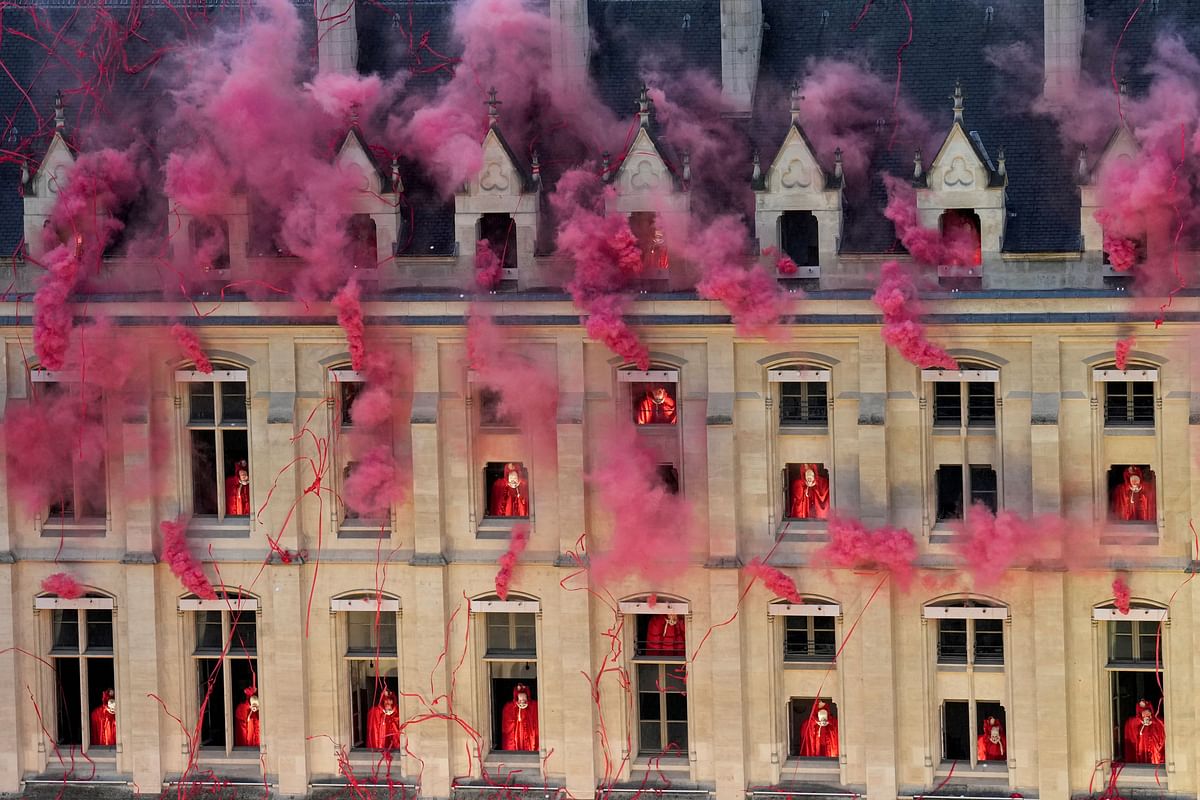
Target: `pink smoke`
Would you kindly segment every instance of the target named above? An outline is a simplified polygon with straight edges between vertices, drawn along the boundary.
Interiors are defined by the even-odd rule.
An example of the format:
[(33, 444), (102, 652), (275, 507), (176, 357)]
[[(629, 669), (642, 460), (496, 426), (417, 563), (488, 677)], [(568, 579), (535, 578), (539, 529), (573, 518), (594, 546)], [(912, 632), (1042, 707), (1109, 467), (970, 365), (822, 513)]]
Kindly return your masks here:
[(199, 562), (189, 549), (186, 536), (187, 522), (186, 517), (180, 517), (173, 521), (165, 520), (160, 524), (163, 540), (162, 559), (185, 588), (197, 597), (203, 599), (216, 599), (217, 595)]
[(698, 226), (687, 239), (684, 251), (689, 259), (700, 267), (702, 277), (696, 288), (702, 298), (720, 301), (730, 311), (738, 336), (762, 336), (776, 340), (782, 336), (781, 321), (789, 310), (792, 300), (776, 279), (758, 265), (747, 266), (747, 236), (744, 224), (733, 215), (721, 215)]
[(920, 320), (922, 311), (912, 279), (897, 261), (889, 261), (882, 264), (879, 284), (872, 300), (883, 311), (883, 326), (881, 334), (886, 343), (896, 349), (903, 358), (921, 368), (935, 368), (958, 369), (957, 363), (945, 350), (929, 341), (926, 335), (925, 327)]
[(476, 245), (475, 268), (475, 281), (479, 288), (489, 292), (495, 289), (500, 285), (503, 278), (502, 263), (500, 257), (496, 254), (488, 241), (480, 240)]
[(404, 500), (407, 476), (393, 449), (394, 421), (401, 411), (397, 385), (401, 377), (399, 366), (391, 355), (382, 349), (364, 354), (361, 366), (365, 379), (365, 385), (355, 399), (351, 411), (352, 426), (341, 438), (353, 466), (342, 485), (342, 499), (347, 506), (366, 518), (387, 517), (393, 504)]
[(1117, 610), (1123, 615), (1128, 615), (1131, 607), (1131, 589), (1121, 576), (1117, 576), (1112, 583), (1112, 589), (1114, 597), (1114, 604)]
[(1115, 347), (1115, 360), (1117, 369), (1124, 371), (1127, 365), (1129, 354), (1136, 345), (1136, 338), (1132, 336), (1117, 340)]
[(64, 599), (77, 599), (84, 595), (84, 588), (73, 575), (67, 572), (59, 572), (50, 575), (43, 579), (41, 586), (42, 591)]
[(80, 278), (79, 270), (84, 261), (98, 265), (102, 253), (111, 240), (124, 226), (117, 216), (123, 206), (134, 198), (142, 184), (131, 153), (104, 149), (80, 155), (60, 190), (48, 224), (43, 232), (48, 251), (43, 262), (47, 270), (34, 296), (34, 346), (42, 367), (51, 370), (62, 369), (74, 320), (69, 298)]
[(530, 530), (527, 524), (522, 523), (514, 526), (512, 532), (508, 549), (500, 558), (499, 564), (500, 568), (495, 577), (495, 585), (498, 598), (506, 601), (516, 562), (527, 546)]
[(785, 599), (794, 604), (802, 604), (804, 601), (795, 584), (794, 580), (775, 567), (769, 566), (756, 557), (746, 565), (745, 570), (752, 580), (762, 580), (767, 589), (779, 597)]
[(910, 182), (890, 175), (883, 175), (888, 194), (888, 202), (883, 215), (894, 223), (897, 237), (910, 255), (918, 262), (932, 266), (943, 265), (969, 266), (979, 264), (979, 241), (974, 231), (969, 227), (951, 226), (944, 231), (923, 226), (920, 221), (916, 201), (916, 192)]
[(673, 577), (685, 568), (694, 545), (694, 524), (691, 507), (681, 496), (670, 493), (661, 481), (657, 469), (658, 459), (654, 451), (641, 441), (631, 425), (621, 425), (605, 436), (601, 445), (597, 468), (587, 477), (612, 520), (612, 535), (606, 551), (594, 554), (591, 560), (592, 578), (600, 584), (638, 575), (651, 583)]
[(196, 370), (208, 374), (213, 372), (213, 366), (206, 355), (198, 338), (192, 330), (180, 324), (176, 324), (171, 327), (172, 335), (188, 360), (192, 362)]
[(770, 257), (775, 259), (776, 268), (781, 275), (788, 276), (794, 275), (800, 270), (794, 260), (774, 247), (767, 247), (761, 252), (765, 256)]
[(351, 359), (352, 368), (357, 371), (363, 368), (366, 351), (363, 314), (360, 303), (361, 292), (356, 280), (352, 279), (334, 297), (332, 302), (337, 312), (337, 320), (339, 325), (345, 332)]
[(1068, 567), (1082, 563), (1086, 549), (1086, 534), (1077, 524), (1049, 515), (1027, 519), (1011, 511), (1002, 511), (994, 515), (984, 506), (977, 504), (967, 510), (962, 520), (952, 524), (955, 532), (953, 547), (976, 586), (982, 589), (995, 585), (1009, 569), (1030, 567), (1042, 564), (1067, 563)]
[(899, 587), (903, 589), (909, 586), (914, 575), (917, 550), (913, 535), (906, 530), (887, 526), (869, 531), (863, 523), (855, 519), (831, 517), (828, 526), (829, 542), (813, 554), (813, 564), (836, 568), (862, 570), (881, 570), (889, 572)]
[(614, 190), (603, 187), (595, 175), (583, 169), (573, 169), (561, 176), (549, 202), (558, 217), (557, 250), (575, 263), (575, 273), (567, 287), (577, 307), (588, 315), (586, 326), (590, 337), (605, 344), (610, 350), (644, 369), (649, 367), (649, 352), (623, 317), (633, 281), (641, 276), (644, 257), (624, 215), (604, 213), (604, 198)]
[(165, 167), (165, 188), (167, 195), (191, 214), (201, 218), (220, 214), (227, 210), (234, 193), (234, 178), (229, 168), (216, 150), (208, 143), (200, 142), (193, 151), (174, 152), (169, 155)]

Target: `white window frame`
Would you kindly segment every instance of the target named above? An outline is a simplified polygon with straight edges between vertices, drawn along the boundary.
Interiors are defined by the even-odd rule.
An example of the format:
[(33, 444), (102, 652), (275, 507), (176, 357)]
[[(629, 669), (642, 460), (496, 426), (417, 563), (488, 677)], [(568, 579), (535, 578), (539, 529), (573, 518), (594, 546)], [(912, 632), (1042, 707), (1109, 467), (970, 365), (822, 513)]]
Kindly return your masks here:
[[(40, 695), (45, 699), (42, 704), (44, 721), (50, 728), (56, 744), (59, 736), (56, 712), (61, 701), (57, 689), (57, 681), (52, 664), (58, 658), (79, 660), (81, 731), (80, 750), (92, 760), (114, 758), (116, 749), (106, 748), (96, 751), (90, 741), (91, 736), (88, 661), (106, 659), (112, 663), (113, 689), (117, 689), (118, 674), (117, 653), (118, 638), (116, 605), (112, 598), (98, 597), (64, 598), (43, 596), (34, 598), (34, 609), (37, 616), (42, 610), (51, 611), (42, 630), (43, 651), (45, 655), (46, 668), (43, 672), (49, 684), (48, 688), (39, 681)], [(110, 652), (88, 654), (87, 635), (87, 611), (109, 611), (114, 645)], [(73, 610), (77, 612), (77, 653), (54, 653), (54, 611)], [(117, 748), (121, 745), (119, 725)]]
[[(106, 450), (101, 468), (104, 490), (104, 510), (101, 516), (86, 516), (79, 513), (81, 493), (79, 476), (73, 472), (71, 486), (75, 513), (72, 519), (51, 516), (49, 506), (38, 511), (35, 521), (39, 534), (44, 536), (55, 535), (64, 531), (82, 531), (107, 533), (110, 519), (110, 502), (111, 492), (108, 454)], [(35, 368), (29, 371), (31, 389), (44, 384), (79, 384), (83, 380), (80, 370), (50, 370)], [(107, 438), (108, 420), (105, 392), (100, 392), (100, 421)]]
[[(633, 639), (624, 648), (626, 674), (632, 676), (635, 695), (640, 694), (640, 669), (644, 666), (658, 667), (660, 685), (665, 686), (666, 671), (684, 670), (687, 735), (687, 747), (675, 752), (645, 749), (641, 741), (640, 699), (635, 697), (633, 712), (634, 726), (637, 732), (635, 754), (638, 759), (689, 759), (694, 746), (692, 724), (695, 717), (692, 698), (694, 693), (686, 690), (692, 672), (688, 669), (690, 662), (685, 652), (684, 657), (672, 656), (639, 655), (637, 651), (638, 627), (636, 623), (630, 627), (629, 636)], [(691, 644), (692, 628), (690, 605), (687, 601), (663, 600), (652, 604), (647, 601), (622, 601), (617, 604), (621, 615), (652, 616), (674, 613), (685, 619), (685, 647)], [(669, 721), (666, 717), (666, 692), (658, 692), (662, 696), (660, 701), (661, 721), (661, 738), (666, 736)]]
[[(254, 468), (251, 441), (251, 391), (248, 369), (215, 369), (210, 373), (193, 370), (176, 370), (174, 374), (177, 407), (179, 411), (181, 442), (179, 465), (180, 491), (183, 507), (193, 512), (191, 526), (196, 528), (249, 529), (252, 523), (254, 497), (253, 482)], [(214, 470), (224, 470), (224, 431), (244, 431), (246, 439), (246, 460), (251, 477), (251, 513), (246, 517), (226, 517), (225, 474), (214, 473), (216, 481), (217, 515), (195, 515), (192, 466), (193, 454), (191, 434), (193, 430), (213, 430), (215, 439)], [(241, 383), (245, 386), (246, 423), (227, 424), (222, 421), (223, 403), (218, 383)], [(190, 422), (190, 389), (185, 387), (195, 383), (214, 383), (213, 405), (214, 411), (212, 424)]]
[[(233, 678), (229, 662), (234, 659), (252, 661), (260, 698), (262, 694), (262, 664), (265, 658), (262, 650), (261, 609), (257, 598), (231, 594), (212, 600), (197, 598), (180, 598), (178, 602), (178, 614), (182, 628), (180, 640), (185, 645), (185, 657), (191, 668), (182, 671), (191, 676), (181, 682), (185, 697), (190, 698), (186, 704), (191, 725), (198, 737), (201, 724), (200, 707), (201, 692), (207, 681), (200, 676), (199, 665), (201, 661), (221, 660), (221, 684), (213, 689), (208, 701), (224, 703), (225, 743), (223, 747), (216, 745), (197, 745), (199, 754), (216, 754), (223, 750), (223, 756), (257, 761), (265, 750), (265, 735), (260, 737), (260, 748), (234, 748), (234, 715), (236, 707), (241, 701), (234, 695)], [(206, 615), (210, 611), (221, 612), (223, 655), (198, 652), (197, 628), (202, 614)], [(234, 613), (253, 622), (255, 630), (255, 649), (253, 655), (247, 655), (238, 642), (230, 642)]]
[[(396, 709), (402, 720), (406, 718), (404, 700), (401, 684), (403, 673), (401, 657), (401, 605), (399, 599), (368, 594), (330, 599), (330, 612), (334, 625), (334, 674), (338, 676), (339, 691), (335, 693), (335, 709), (343, 734), (343, 740), (352, 744), (355, 740), (352, 675), (353, 662), (372, 661), (393, 661), (396, 668)], [(391, 625), (395, 632), (395, 650), (378, 649), (375, 653), (350, 652), (350, 631), (351, 613), (379, 614), (379, 626)], [(350, 756), (366, 756), (373, 764), (379, 757), (380, 751), (367, 749), (365, 745), (350, 747)], [(393, 759), (403, 759), (403, 747), (391, 751)], [(363, 713), (370, 713), (368, 708)]]
[(328, 390), (326, 402), (329, 413), (329, 429), (331, 433), (331, 462), (334, 466), (333, 482), (336, 490), (336, 501), (329, 504), (330, 523), (337, 533), (347, 532), (362, 538), (372, 533), (381, 538), (387, 538), (391, 536), (392, 523), (390, 511), (386, 518), (358, 517), (346, 517), (343, 495), (347, 471), (353, 465), (346, 448), (341, 442), (342, 437), (353, 430), (353, 426), (343, 425), (340, 392), (341, 384), (351, 383), (366, 384), (366, 378), (363, 372), (341, 367), (327, 369), (327, 382)]
[[(1097, 721), (1101, 730), (1120, 731), (1125, 721), (1113, 719), (1115, 673), (1134, 673), (1161, 674), (1164, 706), (1169, 705), (1170, 692), (1168, 662), (1170, 618), (1168, 608), (1149, 606), (1131, 606), (1126, 616), (1113, 606), (1092, 608), (1093, 625), (1097, 630), (1098, 667), (1100, 671), (1099, 692), (1100, 707)], [(1112, 624), (1117, 622), (1148, 623), (1156, 622), (1161, 626), (1159, 658), (1150, 662), (1112, 662), (1110, 645), (1114, 632)], [(1123, 757), (1121, 752), (1111, 752), (1116, 743), (1109, 736), (1104, 747), (1115, 761)], [(1177, 746), (1168, 729), (1166, 738), (1167, 746), (1166, 761), (1172, 764), (1171, 750)], [(1139, 635), (1135, 629), (1133, 645), (1139, 649)], [(1170, 715), (1163, 719), (1164, 726), (1170, 727)]]
[[(486, 709), (487, 726), (484, 738), (489, 759), (511, 759), (512, 754), (500, 749), (500, 742), (494, 740), (496, 698), (493, 694), (494, 681), (492, 671), (492, 664), (532, 664), (537, 697), (539, 707), (545, 700), (545, 688), (541, 672), (541, 655), (543, 647), (540, 601), (533, 599), (508, 600), (490, 599), (470, 599), (468, 612), (475, 627), (475, 663), (479, 665), (480, 673), (476, 683), (479, 708)], [(534, 618), (535, 650), (533, 658), (488, 655), (489, 614), (530, 614)], [(546, 716), (539, 708), (538, 721), (539, 752), (545, 753)]]

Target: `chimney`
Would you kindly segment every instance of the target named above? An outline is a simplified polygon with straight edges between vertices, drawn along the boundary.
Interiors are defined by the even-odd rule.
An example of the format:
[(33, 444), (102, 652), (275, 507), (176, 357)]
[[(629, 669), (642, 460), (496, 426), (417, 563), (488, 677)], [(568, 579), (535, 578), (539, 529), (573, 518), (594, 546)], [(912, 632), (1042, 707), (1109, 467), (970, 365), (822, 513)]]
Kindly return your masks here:
[(737, 112), (750, 114), (758, 75), (763, 31), (763, 16), (761, 0), (721, 0), (722, 87), (726, 99), (732, 103)]
[(584, 87), (587, 77), (591, 36), (588, 21), (587, 0), (550, 0), (552, 69), (559, 87), (564, 90), (576, 90)]
[(357, 72), (358, 46), (354, 0), (326, 0), (316, 4), (317, 16), (318, 67), (320, 73), (340, 73), (353, 74)]
[(1044, 94), (1052, 101), (1071, 92), (1077, 84), (1080, 74), (1085, 19), (1084, 0), (1044, 0), (1044, 69), (1045, 75)]

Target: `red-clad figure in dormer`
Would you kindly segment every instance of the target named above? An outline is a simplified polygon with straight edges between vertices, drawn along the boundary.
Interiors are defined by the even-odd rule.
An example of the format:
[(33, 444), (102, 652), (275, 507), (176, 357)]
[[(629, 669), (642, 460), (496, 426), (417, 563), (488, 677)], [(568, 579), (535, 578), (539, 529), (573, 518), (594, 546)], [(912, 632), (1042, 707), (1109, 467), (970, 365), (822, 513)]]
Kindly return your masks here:
[(800, 737), (799, 756), (809, 758), (835, 758), (839, 756), (838, 721), (831, 708), (824, 700), (817, 700), (813, 705), (808, 718), (802, 726)]
[(676, 400), (665, 385), (657, 385), (647, 391), (639, 404), (635, 420), (637, 425), (664, 424), (676, 424), (677, 420)]
[(685, 656), (685, 621), (675, 613), (653, 615), (647, 625), (645, 648), (645, 655), (680, 656)]
[(92, 746), (116, 746), (116, 706), (115, 691), (107, 688), (102, 695), (101, 704), (91, 712), (90, 719), (91, 742)]
[(502, 712), (501, 726), (502, 740), (500, 749), (518, 751), (539, 751), (537, 700), (533, 700), (529, 688), (524, 684), (517, 684), (513, 690), (513, 699), (506, 704)]
[(801, 465), (799, 474), (792, 482), (788, 517), (794, 519), (824, 519), (828, 518), (830, 489), (828, 478), (821, 474), (816, 464), (806, 463)]
[(1129, 466), (1124, 470), (1122, 483), (1113, 490), (1111, 502), (1113, 516), (1120, 521), (1154, 521), (1156, 517), (1154, 474), (1152, 470), (1143, 471), (1139, 466)]
[(398, 749), (400, 745), (400, 720), (396, 700), (396, 695), (385, 687), (377, 704), (370, 709), (368, 716), (366, 741), (368, 748), (388, 751)]
[(488, 515), (498, 517), (525, 517), (529, 516), (528, 485), (519, 465), (511, 462), (505, 464), (503, 474), (493, 482), (490, 492)]

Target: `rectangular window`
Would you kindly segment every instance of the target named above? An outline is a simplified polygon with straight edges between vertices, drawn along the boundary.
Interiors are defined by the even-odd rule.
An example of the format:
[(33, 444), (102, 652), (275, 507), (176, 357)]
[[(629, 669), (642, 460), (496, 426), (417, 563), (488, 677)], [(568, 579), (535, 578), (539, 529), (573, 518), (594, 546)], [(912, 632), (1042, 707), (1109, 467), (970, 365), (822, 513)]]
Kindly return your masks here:
[(1104, 425), (1111, 426), (1153, 427), (1155, 423), (1155, 406), (1154, 383), (1150, 381), (1129, 381), (1125, 382), (1104, 382)]
[(659, 480), (668, 494), (675, 495), (679, 494), (680, 488), (679, 473), (675, 465), (670, 463), (657, 464), (657, 472)]
[(963, 468), (959, 465), (940, 465), (936, 472), (936, 517), (938, 521), (962, 518), (963, 508)]
[(515, 224), (511, 216), (505, 213), (485, 213), (480, 217), (479, 226), (479, 241), (486, 242), (488, 247), (498, 260), (502, 268), (514, 268), (518, 267), (517, 234)]
[(788, 703), (789, 737), (789, 756), (793, 758), (820, 759), (836, 759), (840, 752), (837, 705), (830, 698), (792, 698)]
[(996, 419), (996, 384), (991, 382), (967, 382), (967, 406), (968, 426), (978, 426), (983, 427), (994, 426)]
[(257, 615), (252, 611), (207, 610), (192, 612), (195, 645), (193, 655), (197, 679), (197, 705), (200, 723), (199, 729), (201, 747), (219, 749), (228, 754), (237, 749), (258, 750), (261, 743), (261, 706), (258, 693), (259, 679), (256, 644)]
[(779, 406), (780, 412), (779, 425), (805, 427), (803, 426), (822, 427), (828, 425), (828, 383), (815, 381), (781, 382)]
[(817, 219), (811, 211), (786, 211), (780, 216), (779, 229), (781, 250), (799, 266), (819, 266), (819, 244)]
[(62, 747), (78, 747), (84, 752), (101, 752), (116, 745), (115, 684), (112, 611), (105, 609), (54, 609), (51, 613), (51, 648), (48, 660), (54, 670), (54, 731), (56, 744)]
[(1155, 472), (1147, 464), (1137, 465), (1117, 464), (1108, 469), (1107, 482), (1109, 502), (1108, 518), (1113, 522), (1126, 523), (1153, 523), (1157, 521), (1157, 492)]
[(77, 381), (62, 383), (38, 379), (48, 373), (35, 373), (32, 393), (38, 405), (70, 406), (73, 417), (78, 419), (78, 429), (63, 433), (69, 441), (70, 467), (64, 474), (47, 476), (47, 483), (51, 491), (51, 498), (47, 512), (46, 528), (73, 523), (92, 522), (102, 527), (107, 507), (107, 475), (104, 443), (93, 441), (105, 437), (104, 412), (104, 397), (101, 392)]
[(949, 382), (939, 382), (933, 384), (934, 391), (933, 404), (934, 426), (945, 426), (960, 427), (962, 418), (962, 405), (961, 390), (962, 384)]
[(1146, 670), (1119, 669), (1110, 671), (1111, 703), (1114, 760), (1130, 764), (1144, 764), (1161, 765), (1165, 763), (1165, 723), (1167, 716), (1161, 687), (1163, 678), (1152, 669)]
[(486, 516), (501, 518), (529, 518), (531, 506), (530, 502), (528, 473), (521, 462), (488, 462), (483, 470), (484, 494), (487, 499)]
[(783, 473), (784, 482), (785, 519), (810, 520), (822, 520), (828, 518), (830, 509), (830, 483), (829, 476), (824, 464), (818, 463), (787, 464)]
[(634, 653), (637, 657), (653, 660), (672, 660), (681, 659), (686, 656), (686, 618), (676, 613), (640, 614), (636, 617), (636, 637)]
[(688, 734), (686, 665), (681, 663), (638, 663), (637, 668), (638, 698), (639, 754), (643, 756), (657, 756), (661, 755), (686, 757), (688, 750)]
[(973, 748), (970, 733), (970, 703), (966, 701), (944, 701), (942, 709), (943, 737), (943, 760), (957, 762), (970, 761)]
[(942, 618), (937, 620), (938, 629), (937, 650), (937, 664), (942, 665), (977, 665), (1000, 666), (1004, 664), (1003, 619), (982, 619)]
[[(933, 383), (933, 424), (938, 427), (960, 427), (965, 414), (968, 427), (993, 427), (996, 419), (995, 406), (996, 383), (988, 381), (975, 381), (953, 382), (948, 381)], [(966, 402), (964, 406), (964, 386)]]
[(677, 384), (668, 382), (654, 383), (630, 382), (630, 391), (634, 421), (637, 426), (655, 425), (675, 425), (678, 421), (678, 414), (676, 394)]
[(1136, 620), (1126, 621), (1116, 620), (1108, 623), (1109, 642), (1108, 653), (1109, 666), (1126, 665), (1139, 665), (1153, 668), (1161, 659), (1161, 655), (1158, 651), (1160, 622), (1156, 620)]
[(251, 510), (248, 434), (248, 400), (245, 373), (238, 371), (222, 371), (207, 379), (199, 373), (182, 373), (196, 378), (188, 378), (181, 386), (187, 386), (186, 427), (190, 447), (191, 503), (194, 516), (220, 519), (249, 517)]
[(490, 388), (481, 386), (478, 391), (479, 423), (481, 427), (487, 427), (508, 428), (517, 427), (517, 423), (511, 414), (504, 413), (501, 392)]
[(787, 616), (784, 643), (784, 663), (798, 663), (813, 662), (830, 663), (834, 661), (837, 648), (835, 629), (836, 618), (831, 616)]
[(485, 614), (486, 648), (484, 656), (491, 697), (492, 726), (492, 750), (501, 751), (535, 752), (540, 749), (540, 732), (538, 710), (538, 683), (536, 629), (536, 614), (515, 612), (492, 612)]
[(971, 465), (969, 473), (971, 504), (982, 504), (995, 514), (998, 507), (997, 480), (996, 471), (989, 466)]
[(352, 747), (356, 749), (393, 750), (400, 748), (400, 713), (396, 614), (391, 612), (350, 611), (340, 614), (344, 617), (347, 643), (344, 658), (347, 670)]

